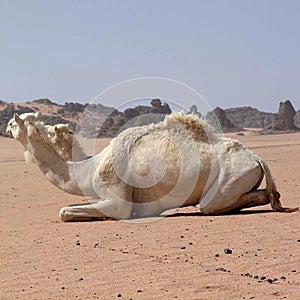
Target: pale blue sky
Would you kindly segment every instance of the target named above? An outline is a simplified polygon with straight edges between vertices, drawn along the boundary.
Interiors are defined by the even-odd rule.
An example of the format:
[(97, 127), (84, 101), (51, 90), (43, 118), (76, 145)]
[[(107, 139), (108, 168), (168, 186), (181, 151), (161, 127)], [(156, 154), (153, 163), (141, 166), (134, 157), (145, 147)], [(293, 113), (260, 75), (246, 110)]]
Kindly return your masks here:
[[(157, 76), (177, 80), (190, 86), (203, 95), (212, 107), (219, 106), (224, 108), (251, 105), (265, 111), (277, 111), (279, 101), (290, 99), (296, 108), (300, 110), (300, 1), (285, 0), (219, 1), (166, 1), (162, 0), (118, 1), (111, 0), (107, 1), (25, 0), (0, 0), (0, 99), (12, 102), (18, 102), (47, 97), (56, 102), (62, 103), (67, 101), (88, 102), (104, 89), (116, 83), (138, 77)], [(188, 106), (192, 104), (188, 99), (184, 105)]]

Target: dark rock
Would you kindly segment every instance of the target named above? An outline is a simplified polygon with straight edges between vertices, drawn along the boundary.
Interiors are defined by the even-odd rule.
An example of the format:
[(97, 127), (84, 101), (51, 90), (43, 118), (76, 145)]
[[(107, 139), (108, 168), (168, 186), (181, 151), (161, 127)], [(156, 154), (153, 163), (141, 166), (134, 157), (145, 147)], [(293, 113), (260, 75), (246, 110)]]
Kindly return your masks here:
[(197, 106), (196, 105), (192, 105), (190, 109), (188, 114), (194, 114), (199, 116), (200, 118), (202, 115), (199, 111), (198, 113)]
[(230, 272), (225, 269), (226, 268), (221, 267), (219, 268), (217, 268), (216, 271), (226, 272)]
[(160, 100), (161, 99), (154, 99), (150, 101), (152, 102), (151, 103), (152, 107), (158, 107), (158, 108), (162, 106), (162, 104)]
[(217, 107), (212, 111), (208, 113), (205, 117), (209, 124), (214, 128), (216, 132), (235, 132), (240, 131), (243, 129), (236, 126), (228, 119), (224, 110), (219, 107)]
[(224, 251), (225, 254), (232, 254), (232, 249), (229, 248), (225, 248)]
[(296, 127), (294, 123), (294, 117), (296, 114), (296, 112), (292, 104), (289, 100), (288, 100), (284, 102), (280, 102), (280, 105), (279, 110), (277, 114), (274, 114), (274, 116), (272, 124), (272, 130), (284, 131), (289, 130), (298, 130), (300, 129)]
[(295, 115), (294, 118), (294, 123), (297, 128), (300, 128), (300, 110), (298, 110)]
[(40, 104), (44, 104), (49, 106), (52, 105), (57, 106), (59, 105), (46, 98), (42, 98), (42, 99), (33, 100), (32, 102), (38, 103)]
[(271, 125), (273, 118), (273, 113), (262, 112), (255, 108), (253, 108), (249, 106), (250, 107), (242, 107), (225, 109), (224, 112), (225, 110), (226, 115), (230, 121), (238, 127), (243, 128), (266, 128)]

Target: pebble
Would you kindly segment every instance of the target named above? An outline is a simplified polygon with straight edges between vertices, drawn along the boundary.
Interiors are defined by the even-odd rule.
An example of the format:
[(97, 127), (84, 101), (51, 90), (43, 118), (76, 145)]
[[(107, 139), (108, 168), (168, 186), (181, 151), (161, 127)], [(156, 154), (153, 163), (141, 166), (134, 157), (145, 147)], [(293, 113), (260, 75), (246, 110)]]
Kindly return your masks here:
[(229, 272), (231, 272), (222, 267), (219, 268), (217, 268), (216, 271)]
[(79, 240), (77, 240), (76, 245), (79, 246), (81, 245)]
[(229, 248), (225, 248), (224, 251), (225, 254), (232, 254), (232, 250)]

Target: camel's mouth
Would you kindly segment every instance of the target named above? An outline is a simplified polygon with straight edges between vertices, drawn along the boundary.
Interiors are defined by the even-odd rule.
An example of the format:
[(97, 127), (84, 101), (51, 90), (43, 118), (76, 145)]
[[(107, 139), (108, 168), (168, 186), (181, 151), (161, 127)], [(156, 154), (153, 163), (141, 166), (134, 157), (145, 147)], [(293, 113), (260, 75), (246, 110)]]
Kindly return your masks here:
[(6, 134), (10, 135), (11, 136), (12, 136), (12, 132), (11, 129), (7, 128), (6, 130)]

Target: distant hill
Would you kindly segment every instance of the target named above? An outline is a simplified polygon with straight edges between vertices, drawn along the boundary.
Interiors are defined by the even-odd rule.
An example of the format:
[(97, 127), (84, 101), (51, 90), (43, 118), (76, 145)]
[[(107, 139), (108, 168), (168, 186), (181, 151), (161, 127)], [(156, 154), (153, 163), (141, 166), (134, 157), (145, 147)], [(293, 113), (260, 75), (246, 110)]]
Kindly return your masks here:
[(159, 99), (153, 99), (150, 106), (138, 106), (134, 108), (129, 108), (121, 112), (112, 107), (105, 106), (101, 104), (84, 104), (68, 102), (62, 105), (55, 103), (48, 99), (39, 99), (24, 103), (9, 103), (0, 99), (0, 135), (6, 136), (6, 129), (8, 121), (12, 118), (14, 114), (20, 114), (30, 112), (41, 112), (45, 124), (53, 125), (60, 123), (67, 123), (71, 125), (71, 128), (78, 130), (84, 136), (88, 138), (101, 137), (113, 137), (121, 131), (129, 127), (143, 125), (151, 123), (156, 123), (162, 120), (166, 114), (170, 114), (172, 112), (167, 103), (162, 104)]
[(250, 107), (243, 107), (224, 109), (225, 113), (229, 120), (236, 126), (242, 128), (264, 128), (268, 127), (272, 123), (273, 117), (273, 113), (262, 112), (255, 108), (253, 108), (249, 106)]
[[(163, 103), (158, 99), (153, 99), (149, 106), (137, 106), (133, 108), (128, 108), (123, 112), (119, 111), (112, 107), (105, 106), (101, 104), (85, 104), (70, 102), (60, 105), (46, 98), (20, 103), (9, 103), (0, 99), (0, 135), (6, 136), (5, 132), (8, 121), (12, 118), (14, 114), (21, 114), (27, 112), (41, 112), (43, 116), (43, 120), (46, 124), (53, 125), (59, 123), (68, 123), (74, 129), (79, 130), (82, 135), (88, 138), (101, 137), (113, 137), (123, 130), (129, 127), (159, 122), (163, 119), (165, 115), (171, 113), (171, 110), (167, 103)], [(244, 128), (271, 128), (275, 117), (278, 118), (278, 114), (263, 112), (249, 106), (245, 107), (222, 109), (218, 107), (213, 110), (214, 114), (210, 111), (206, 116), (213, 126), (220, 122), (223, 132), (235, 132), (240, 131)], [(300, 109), (294, 116), (295, 126), (300, 127)], [(196, 105), (193, 105), (190, 112), (200, 114), (197, 110)]]

